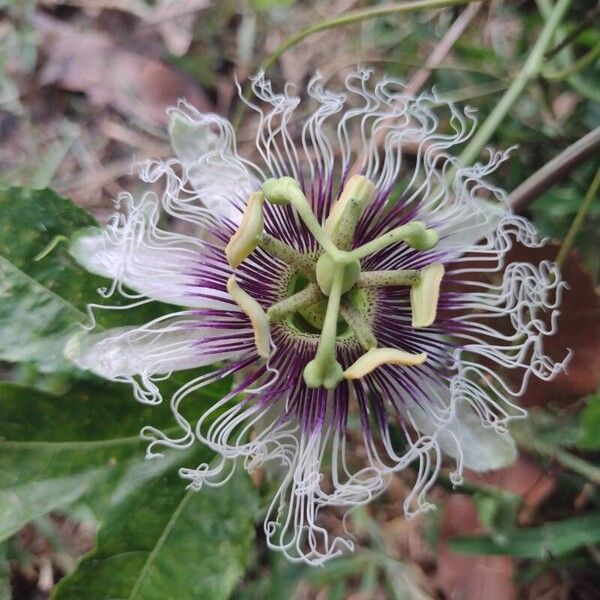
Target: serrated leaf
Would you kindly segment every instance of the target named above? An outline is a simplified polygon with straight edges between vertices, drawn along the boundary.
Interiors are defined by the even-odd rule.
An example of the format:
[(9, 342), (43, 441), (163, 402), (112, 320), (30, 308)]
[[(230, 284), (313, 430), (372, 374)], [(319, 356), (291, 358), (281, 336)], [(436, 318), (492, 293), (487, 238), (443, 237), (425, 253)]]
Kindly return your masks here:
[[(53, 600), (78, 600), (83, 597), (89, 600), (164, 600), (185, 598), (218, 600), (228, 598), (249, 561), (254, 535), (253, 517), (257, 506), (257, 494), (246, 474), (240, 471), (221, 488), (188, 491), (176, 473), (172, 472), (147, 484), (110, 511), (99, 533), (97, 548), (81, 562), (77, 569), (58, 585), (53, 596)], [(200, 462), (207, 457), (205, 453), (196, 459)]]
[(600, 513), (595, 513), (587, 516), (544, 525), (540, 527), (509, 531), (500, 539), (496, 536), (482, 535), (466, 537), (458, 537), (450, 540), (450, 547), (456, 552), (465, 554), (508, 555), (522, 558), (547, 559), (566, 555), (584, 546), (598, 544), (600, 540)]
[[(62, 350), (66, 341), (78, 328), (79, 324), (89, 322), (85, 307), (90, 303), (121, 305), (123, 300), (115, 298), (102, 302), (97, 290), (107, 285), (107, 280), (88, 273), (76, 264), (68, 254), (66, 244), (59, 241), (83, 227), (94, 225), (95, 221), (88, 213), (50, 190), (29, 190), (22, 188), (0, 189), (0, 331), (0, 359), (10, 362), (31, 361), (47, 371), (67, 368), (70, 364), (63, 358)], [(157, 303), (134, 311), (101, 311), (96, 314), (99, 325), (108, 327), (145, 321), (161, 313)]]

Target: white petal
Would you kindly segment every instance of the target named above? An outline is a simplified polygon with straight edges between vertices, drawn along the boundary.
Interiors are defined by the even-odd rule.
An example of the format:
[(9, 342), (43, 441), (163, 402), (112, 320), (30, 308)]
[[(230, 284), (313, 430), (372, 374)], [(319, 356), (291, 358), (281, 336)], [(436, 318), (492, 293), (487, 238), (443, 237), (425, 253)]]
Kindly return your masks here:
[(219, 216), (237, 222), (241, 219), (239, 204), (246, 201), (250, 194), (260, 189), (259, 180), (255, 174), (258, 170), (254, 165), (241, 159), (236, 153), (234, 132), (230, 123), (218, 115), (210, 114), (201, 114), (188, 104), (181, 101), (176, 109), (170, 109), (171, 122), (170, 127), (171, 143), (188, 179), (204, 205)]
[(501, 433), (483, 421), (467, 402), (462, 402), (456, 407), (454, 416), (442, 426), (430, 419), (424, 410), (416, 407), (410, 409), (410, 414), (421, 433), (428, 435), (435, 435), (442, 450), (445, 454), (458, 459), (462, 456), (462, 466), (478, 471), (485, 471), (498, 469), (508, 466), (516, 459), (517, 453), (515, 444), (511, 436), (507, 433)]
[[(194, 269), (205, 260), (203, 255), (204, 249), (202, 242), (186, 236), (160, 231), (155, 224), (158, 218), (158, 209), (156, 203), (146, 199), (136, 204), (131, 198), (129, 213), (106, 229), (88, 228), (80, 231), (73, 237), (69, 251), (76, 261), (92, 273), (111, 278), (123, 285), (151, 298), (180, 306), (200, 308), (217, 306), (236, 309), (226, 293), (202, 288)], [(211, 298), (203, 297), (206, 292)], [(213, 296), (222, 298), (214, 300)]]
[(66, 356), (82, 369), (91, 371), (102, 377), (113, 380), (129, 379), (135, 375), (146, 377), (167, 374), (177, 370), (183, 370), (208, 365), (218, 361), (230, 359), (241, 353), (239, 349), (221, 351), (215, 343), (203, 344), (201, 338), (218, 336), (226, 332), (200, 326), (198, 318), (191, 313), (181, 312), (175, 316), (163, 317), (141, 327), (123, 327), (96, 334), (78, 334), (71, 339), (65, 349)]
[(194, 121), (190, 116), (180, 110), (172, 109), (170, 113), (169, 133), (172, 147), (176, 155), (182, 163), (186, 165), (192, 163), (204, 154), (218, 150), (219, 138), (211, 129), (208, 122), (204, 122), (199, 120)]
[[(455, 248), (461, 253), (473, 246), (479, 241), (493, 234), (497, 229), (500, 222), (508, 212), (506, 206), (500, 202), (495, 202), (484, 200), (479, 200), (462, 207), (460, 213), (452, 207), (435, 215), (436, 222), (441, 224), (436, 228), (441, 238), (435, 250), (447, 250)], [(429, 215), (424, 215), (426, 221)]]

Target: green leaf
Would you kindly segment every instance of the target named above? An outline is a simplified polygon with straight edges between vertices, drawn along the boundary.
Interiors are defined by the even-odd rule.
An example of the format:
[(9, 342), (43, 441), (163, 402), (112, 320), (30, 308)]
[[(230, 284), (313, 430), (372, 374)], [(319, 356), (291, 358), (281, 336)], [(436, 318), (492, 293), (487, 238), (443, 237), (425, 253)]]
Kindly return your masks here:
[[(88, 600), (131, 600), (206, 599), (216, 600), (228, 598), (248, 563), (254, 536), (253, 516), (257, 509), (257, 494), (247, 475), (240, 471), (223, 486), (215, 489), (207, 488), (198, 492), (188, 491), (177, 473), (172, 472), (147, 484), (111, 510), (99, 532), (97, 548), (81, 562), (77, 569), (58, 585), (53, 596), (54, 600), (78, 600), (84, 597)], [(198, 457), (198, 461), (206, 460), (206, 455)]]
[(163, 428), (172, 424), (169, 407), (145, 407), (135, 402), (127, 385), (101, 383), (88, 385), (85, 389), (75, 388), (60, 396), (6, 383), (0, 383), (0, 540), (11, 535), (31, 520), (57, 508), (66, 506), (87, 494), (99, 505), (109, 503), (112, 493), (129, 494), (146, 481), (173, 467), (171, 459), (144, 462), (144, 445), (137, 434), (143, 425), (152, 424)]
[[(67, 251), (67, 245), (61, 241), (78, 230), (96, 224), (91, 216), (68, 200), (49, 190), (32, 191), (22, 188), (0, 189), (0, 331), (0, 360), (11, 362), (32, 361), (45, 371), (64, 369), (70, 366), (62, 354), (65, 342), (78, 328), (79, 324), (90, 322), (85, 309), (89, 303), (121, 305), (125, 302), (117, 297), (106, 300), (100, 297), (98, 289), (107, 286), (107, 280), (88, 273), (76, 264)], [(133, 311), (96, 311), (96, 317), (101, 328), (142, 322), (163, 313), (157, 302)]]
[[(302, 563), (292, 562), (280, 552), (269, 552), (266, 558), (268, 562), (268, 577), (260, 576), (256, 577), (255, 571), (251, 571), (252, 575), (246, 577), (242, 584), (238, 586), (232, 596), (233, 600), (280, 600), (298, 598), (297, 587), (301, 582), (305, 584), (307, 576), (316, 569)], [(330, 564), (326, 562), (325, 569)], [(343, 556), (340, 560), (345, 560)]]
[(86, 321), (81, 292), (84, 287), (79, 280), (83, 274), (68, 256), (64, 248), (57, 246), (51, 254), (40, 260), (35, 257), (59, 235), (68, 235), (77, 229), (94, 223), (92, 217), (68, 201), (47, 190), (31, 192), (20, 188), (0, 189), (0, 328), (3, 333), (0, 339), (0, 359), (13, 362), (32, 360), (38, 362), (45, 368), (67, 364), (62, 355), (65, 338), (73, 332), (76, 324)]
[(600, 450), (600, 394), (587, 397), (587, 403), (580, 415), (580, 436), (577, 445), (581, 450)]
[(499, 541), (505, 540), (505, 531), (510, 531), (516, 520), (516, 513), (521, 500), (517, 495), (499, 489), (492, 494), (482, 490), (476, 492), (473, 496), (473, 500), (478, 514), (479, 520), (484, 526), (490, 530), (492, 536)]
[(523, 558), (545, 559), (563, 556), (587, 545), (593, 545), (600, 542), (600, 513), (594, 513), (586, 516), (549, 524), (539, 527), (506, 532), (502, 539), (494, 536), (482, 535), (467, 537), (458, 537), (450, 540), (450, 547), (456, 552), (465, 554), (508, 555)]

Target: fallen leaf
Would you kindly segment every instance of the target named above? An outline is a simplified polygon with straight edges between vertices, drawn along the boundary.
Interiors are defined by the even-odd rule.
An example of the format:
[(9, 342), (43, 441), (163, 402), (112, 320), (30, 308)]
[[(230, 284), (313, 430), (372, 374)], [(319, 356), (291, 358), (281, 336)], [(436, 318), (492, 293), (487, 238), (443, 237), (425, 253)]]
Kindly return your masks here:
[(480, 473), (468, 470), (465, 474), (465, 479), (474, 483), (481, 483), (505, 490), (522, 498), (522, 503), (518, 518), (519, 525), (526, 525), (531, 522), (533, 514), (554, 491), (556, 484), (555, 479), (549, 475), (537, 464), (523, 457), (519, 457), (515, 463), (503, 469), (487, 473)]
[[(545, 406), (550, 403), (565, 406), (595, 391), (600, 384), (600, 298), (596, 292), (590, 275), (583, 265), (577, 252), (571, 252), (562, 268), (562, 277), (569, 289), (562, 290), (562, 299), (557, 320), (555, 334), (543, 337), (543, 353), (558, 362), (563, 361), (571, 349), (572, 355), (565, 372), (561, 372), (550, 381), (545, 381), (534, 376), (530, 378), (525, 393), (518, 401), (523, 407)], [(533, 248), (516, 244), (506, 257), (505, 263), (522, 262), (537, 265), (546, 260), (554, 261), (560, 247), (552, 242), (541, 247)], [(507, 315), (504, 319), (497, 318), (480, 320), (502, 334), (511, 335), (514, 330)], [(516, 387), (520, 386), (523, 374), (521, 369), (506, 372), (506, 376)], [(443, 283), (442, 291), (461, 292), (466, 288), (455, 281), (450, 280)], [(483, 273), (470, 277), (498, 285), (500, 281), (498, 274), (487, 275)], [(448, 307), (441, 307), (438, 312), (439, 318), (456, 316)], [(546, 329), (550, 327), (550, 312), (535, 316), (544, 321)], [(481, 358), (482, 362), (494, 369), (499, 369), (496, 364)], [(477, 267), (478, 263), (474, 255), (472, 263), (468, 263), (468, 267)], [(489, 343), (495, 343), (491, 337)]]
[[(485, 532), (485, 528), (480, 523), (475, 503), (471, 497), (459, 494), (450, 494), (444, 499), (437, 549), (437, 565), (436, 583), (449, 599), (456, 600), (509, 600), (516, 597), (516, 589), (512, 581), (516, 571), (515, 560), (507, 556), (482, 556), (464, 555), (453, 552), (448, 545), (448, 540), (454, 537), (472, 535)], [(504, 490), (521, 497), (522, 504), (518, 519), (520, 525), (530, 524), (533, 514), (542, 503), (547, 500), (555, 488), (555, 481), (538, 465), (521, 456), (513, 465), (503, 469), (487, 473), (479, 473), (467, 470), (464, 479), (477, 484), (483, 484)]]
[[(573, 354), (565, 372), (560, 374), (551, 381), (545, 381), (532, 377), (526, 392), (520, 402), (524, 407), (542, 406), (552, 403), (563, 406), (596, 391), (600, 383), (600, 298), (596, 292), (590, 275), (581, 262), (578, 252), (574, 251), (570, 253), (562, 268), (562, 275), (569, 287), (563, 294), (557, 325), (557, 333), (544, 339), (545, 353), (560, 361), (565, 355), (568, 348)], [(555, 258), (559, 248), (557, 244), (547, 244), (540, 248), (519, 248), (511, 253), (510, 260), (527, 260), (534, 263)]]
[(176, 56), (182, 56), (186, 54), (193, 40), (193, 33), (195, 21), (194, 13), (210, 6), (211, 0), (188, 0), (184, 3), (179, 0), (159, 0), (148, 17), (146, 17), (146, 21), (157, 24), (164, 41), (170, 53)]
[(454, 553), (449, 547), (447, 541), (453, 537), (480, 533), (484, 530), (479, 523), (475, 506), (471, 498), (460, 494), (452, 494), (447, 497), (443, 509), (439, 540), (437, 550), (438, 564), (435, 579), (436, 584), (449, 600), (511, 600), (516, 598), (516, 589), (512, 581), (515, 574), (515, 561), (509, 557), (499, 556), (471, 556)]
[(97, 32), (83, 31), (38, 12), (35, 17), (35, 23), (42, 37), (42, 48), (46, 58), (40, 77), (43, 84), (54, 84), (70, 91), (85, 93), (91, 103), (100, 106), (111, 106), (129, 118), (140, 120), (156, 125), (164, 125), (167, 121), (166, 109), (176, 104), (179, 98), (184, 98), (201, 111), (210, 111), (211, 105), (203, 91), (183, 74), (159, 60), (140, 55), (117, 44), (108, 36)]

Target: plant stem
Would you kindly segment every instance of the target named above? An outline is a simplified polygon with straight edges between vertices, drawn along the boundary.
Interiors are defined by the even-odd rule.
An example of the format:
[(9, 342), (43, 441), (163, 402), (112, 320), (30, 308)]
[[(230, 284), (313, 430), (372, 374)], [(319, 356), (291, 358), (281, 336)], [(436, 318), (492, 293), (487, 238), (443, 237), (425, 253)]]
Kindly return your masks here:
[(552, 11), (529, 56), (518, 75), (513, 81), (504, 95), (463, 151), (459, 158), (459, 165), (465, 166), (473, 163), (481, 151), (492, 136), (508, 112), (520, 96), (530, 81), (536, 77), (540, 72), (545, 53), (552, 40), (554, 34), (572, 1), (573, 0), (558, 0)]
[[(578, 73), (573, 73), (567, 79), (568, 83), (581, 95), (596, 102), (600, 102), (600, 94), (595, 86), (589, 82)], [(567, 44), (562, 44), (561, 51), (557, 51), (553, 57), (562, 67), (567, 68), (574, 62), (574, 56), (573, 49)], [(540, 12), (547, 22), (550, 17), (553, 9), (553, 0), (535, 0)], [(566, 32), (565, 27), (557, 28), (555, 37), (564, 36)], [(547, 61), (549, 56), (546, 56)]]
[(312, 25), (291, 36), (276, 49), (264, 62), (262, 67), (266, 70), (286, 51), (311, 35), (318, 32), (351, 24), (381, 16), (385, 16), (397, 13), (411, 12), (416, 10), (448, 7), (469, 4), (471, 0), (416, 0), (353, 11)]
[(568, 469), (584, 477), (593, 483), (600, 484), (600, 469), (592, 464), (563, 449), (541, 440), (536, 435), (525, 435), (515, 428), (510, 431), (519, 445), (526, 450), (535, 452), (541, 455), (555, 460)]
[[(404, 95), (415, 96), (431, 75), (433, 69), (437, 67), (446, 57), (456, 42), (478, 13), (483, 4), (482, 2), (473, 2), (465, 9), (448, 29), (444, 35), (436, 45), (424, 64), (411, 77), (404, 90)], [(366, 148), (362, 152), (358, 152), (354, 162), (349, 171), (352, 175), (360, 173), (365, 156)], [(373, 144), (376, 148), (382, 143), (386, 135), (386, 128), (380, 128), (379, 131), (374, 132)], [(360, 137), (357, 131), (352, 146), (360, 147)]]
[(424, 66), (419, 69), (411, 78), (406, 87), (405, 93), (415, 95), (424, 85), (431, 75), (432, 69), (438, 66), (446, 57), (454, 45), (477, 14), (482, 6), (482, 2), (474, 2), (469, 5), (459, 16), (449, 28), (427, 59)]
[(568, 231), (561, 246), (556, 259), (556, 262), (560, 267), (566, 258), (582, 225), (586, 215), (590, 208), (600, 186), (600, 168), (598, 168), (590, 186)]

